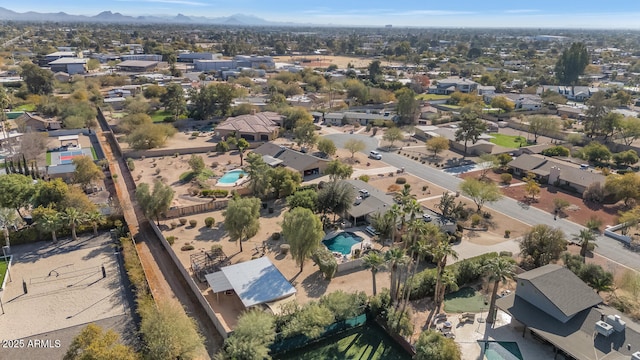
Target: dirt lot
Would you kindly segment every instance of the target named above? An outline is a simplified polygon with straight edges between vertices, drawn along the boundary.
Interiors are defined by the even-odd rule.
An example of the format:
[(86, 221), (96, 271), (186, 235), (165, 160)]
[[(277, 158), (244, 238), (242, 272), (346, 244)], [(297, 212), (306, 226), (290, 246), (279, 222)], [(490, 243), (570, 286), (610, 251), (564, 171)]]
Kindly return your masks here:
[[(388, 174), (380, 174), (383, 176), (372, 176), (369, 181), (371, 185), (385, 192), (397, 191), (401, 191), (404, 185), (395, 184), (398, 177), (406, 178), (406, 183), (411, 186), (411, 194), (415, 196), (418, 201), (442, 195), (446, 190), (433, 184), (424, 181), (414, 176), (404, 173), (406, 174), (396, 174), (392, 177), (388, 176)], [(423, 192), (423, 186), (427, 186), (426, 190)]]
[(501, 189), (505, 195), (522, 202), (522, 206), (533, 206), (553, 214), (554, 211), (553, 198), (561, 198), (567, 200), (571, 205), (560, 216), (565, 217), (569, 220), (584, 226), (589, 219), (593, 217), (600, 219), (602, 222), (602, 228), (608, 225), (614, 225), (617, 223), (618, 213), (623, 207), (622, 203), (599, 205), (601, 204), (585, 204), (581, 198), (573, 194), (569, 194), (558, 188), (546, 185), (541, 187), (541, 191), (534, 201), (525, 200), (525, 186), (517, 186), (505, 187)]
[[(355, 68), (367, 68), (371, 62), (375, 60), (371, 58), (352, 57), (323, 55), (310, 55), (308, 56), (282, 56), (272, 58), (276, 62), (300, 62), (300, 65), (310, 67), (327, 67), (332, 64), (336, 65), (341, 69), (345, 69), (350, 62)], [(381, 61), (385, 65), (400, 65), (400, 63)]]

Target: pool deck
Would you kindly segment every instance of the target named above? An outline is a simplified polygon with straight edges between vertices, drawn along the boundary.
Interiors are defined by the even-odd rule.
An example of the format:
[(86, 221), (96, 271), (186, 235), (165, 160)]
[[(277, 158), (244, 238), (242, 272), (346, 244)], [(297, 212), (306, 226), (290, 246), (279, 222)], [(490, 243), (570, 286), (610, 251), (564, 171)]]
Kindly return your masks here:
[[(249, 180), (248, 176), (243, 176), (243, 177), (232, 183), (222, 183), (219, 181), (216, 182), (215, 186), (222, 187), (232, 187), (239, 186), (243, 184)], [(223, 176), (230, 172), (241, 170), (242, 169), (236, 169), (234, 170), (230, 170), (226, 172)]]
[(470, 323), (460, 324), (457, 314), (449, 314), (448, 319), (452, 324), (453, 333), (457, 336), (455, 341), (460, 345), (464, 360), (480, 360), (484, 359), (484, 355), (482, 351), (482, 344), (478, 343), (478, 340), (495, 341), (516, 342), (524, 359), (553, 359), (554, 355), (552, 347), (548, 345), (544, 345), (533, 339), (529, 334), (524, 338), (522, 337), (523, 327), (515, 327), (510, 324), (511, 317), (502, 311), (498, 311), (497, 318), (493, 325), (485, 323), (479, 323), (477, 319), (486, 317), (487, 313), (485, 309), (485, 313), (475, 315), (477, 320), (472, 324)]

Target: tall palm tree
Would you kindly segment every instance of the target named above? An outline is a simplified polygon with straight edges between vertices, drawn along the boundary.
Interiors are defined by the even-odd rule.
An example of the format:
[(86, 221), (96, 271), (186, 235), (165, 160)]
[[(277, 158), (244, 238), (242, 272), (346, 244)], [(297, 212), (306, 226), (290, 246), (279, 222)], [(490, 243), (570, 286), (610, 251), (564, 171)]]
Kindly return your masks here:
[(598, 246), (594, 243), (596, 240), (596, 236), (591, 230), (587, 229), (582, 229), (578, 235), (574, 235), (574, 240), (578, 241), (579, 245), (581, 246), (580, 253), (584, 260), (588, 252), (592, 250), (596, 246)]
[(385, 265), (385, 259), (380, 253), (372, 251), (363, 257), (363, 263), (364, 267), (370, 269), (372, 274), (373, 288), (373, 295), (375, 296), (377, 293), (376, 275), (379, 271), (384, 269)]
[(66, 208), (65, 211), (61, 215), (61, 220), (71, 229), (72, 240), (77, 240), (76, 227), (83, 222), (85, 217), (84, 214), (79, 211), (75, 208)]
[(497, 293), (500, 283), (512, 278), (514, 275), (514, 265), (512, 260), (506, 257), (498, 257), (489, 260), (484, 266), (483, 269), (484, 273), (488, 275), (489, 281), (493, 281), (493, 287), (490, 302), (489, 312), (487, 318), (487, 323), (493, 323), (496, 315), (495, 302), (497, 298)]
[(20, 220), (17, 213), (16, 209), (4, 208), (0, 208), (0, 225), (2, 228), (4, 233), (5, 243), (7, 247), (10, 247), (9, 231), (9, 227), (13, 226), (17, 226)]
[(444, 296), (443, 282), (442, 281), (444, 271), (449, 257), (454, 259), (458, 259), (458, 255), (448, 240), (443, 238), (438, 241), (430, 250), (430, 252), (437, 267), (436, 282), (434, 298), (436, 305), (436, 312), (439, 312)]
[(417, 218), (422, 215), (423, 211), (422, 206), (415, 199), (411, 199), (408, 203), (403, 206), (403, 212), (407, 215), (409, 215), (409, 220), (413, 220)]
[(390, 271), (391, 282), (390, 287), (391, 287), (390, 292), (392, 302), (398, 300), (398, 292), (400, 285), (400, 280), (405, 269), (409, 261), (409, 259), (406, 255), (403, 249), (397, 248), (390, 248), (385, 254), (385, 260)]
[(388, 216), (393, 225), (392, 229), (391, 238), (391, 245), (392, 247), (395, 242), (396, 234), (398, 221), (399, 219), (404, 217), (404, 214), (401, 208), (396, 204), (394, 204), (385, 214), (385, 216)]
[(98, 226), (103, 223), (104, 223), (104, 216), (98, 211), (92, 211), (86, 215), (85, 220), (92, 225), (93, 229), (94, 236), (98, 236)]

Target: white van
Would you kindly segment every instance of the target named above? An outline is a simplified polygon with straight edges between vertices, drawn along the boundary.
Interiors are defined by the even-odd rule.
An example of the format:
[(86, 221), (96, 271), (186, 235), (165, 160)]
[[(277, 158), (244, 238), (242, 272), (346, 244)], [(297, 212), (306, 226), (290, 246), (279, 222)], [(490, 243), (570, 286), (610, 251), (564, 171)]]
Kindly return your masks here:
[(370, 151), (369, 158), (376, 159), (376, 160), (380, 160), (382, 159), (382, 155), (379, 152), (375, 151)]

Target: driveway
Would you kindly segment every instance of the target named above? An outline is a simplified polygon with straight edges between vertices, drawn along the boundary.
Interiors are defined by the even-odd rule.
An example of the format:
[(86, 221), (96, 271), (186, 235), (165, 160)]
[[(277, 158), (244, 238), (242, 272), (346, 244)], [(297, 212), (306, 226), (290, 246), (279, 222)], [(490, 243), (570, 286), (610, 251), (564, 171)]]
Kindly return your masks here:
[[(382, 161), (397, 168), (405, 168), (406, 172), (451, 191), (457, 191), (462, 179), (440, 170), (429, 167), (395, 153), (385, 152), (384, 148), (378, 149), (378, 140), (377, 138), (355, 134), (332, 134), (324, 137), (331, 139), (337, 147), (343, 147), (345, 142), (349, 139), (355, 138), (365, 143), (365, 148), (362, 152), (366, 154), (370, 151), (377, 149), (382, 152)], [(499, 201), (485, 206), (489, 208), (500, 212), (517, 220), (530, 225), (544, 224), (562, 229), (569, 239), (579, 232), (583, 227), (575, 223), (562, 219), (554, 220), (553, 214), (548, 213), (521, 203), (516, 200), (506, 197)], [(640, 254), (625, 249), (622, 243), (604, 236), (599, 236), (595, 251), (599, 254), (621, 264), (640, 271)]]

